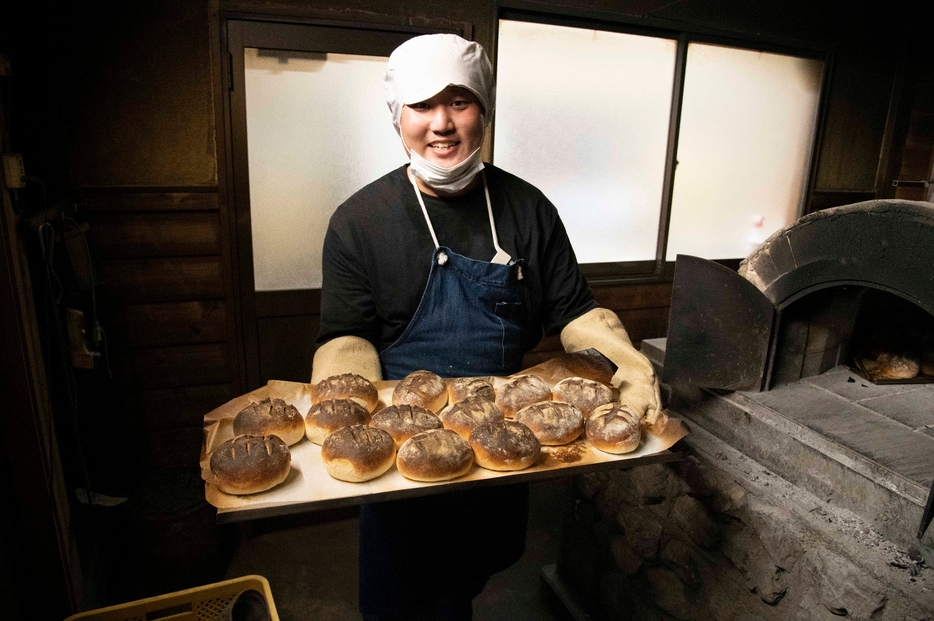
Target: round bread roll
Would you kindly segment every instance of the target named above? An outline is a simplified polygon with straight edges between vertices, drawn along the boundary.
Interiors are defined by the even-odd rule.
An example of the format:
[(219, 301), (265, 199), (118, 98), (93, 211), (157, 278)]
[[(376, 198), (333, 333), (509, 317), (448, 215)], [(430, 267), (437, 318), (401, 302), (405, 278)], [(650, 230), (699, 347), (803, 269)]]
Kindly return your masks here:
[(453, 404), (472, 397), (481, 397), (491, 401), (495, 401), (495, 391), (492, 383), (489, 378), (473, 377), (465, 377), (452, 380), (448, 386), (448, 402)]
[(258, 402), (252, 402), (236, 415), (233, 422), (233, 431), (235, 435), (276, 435), (285, 441), (289, 447), (301, 440), (305, 435), (305, 427), (304, 420), (296, 407), (278, 398), (266, 398)]
[(311, 404), (315, 405), (326, 400), (345, 399), (350, 399), (362, 405), (369, 413), (373, 413), (377, 407), (378, 401), (378, 392), (375, 386), (368, 379), (356, 374), (346, 373), (329, 377), (312, 386), (310, 392)]
[(511, 378), (497, 389), (495, 402), (503, 411), (506, 417), (512, 418), (520, 410), (532, 404), (543, 401), (548, 401), (552, 399), (552, 389), (546, 381), (535, 375), (522, 375)]
[(541, 444), (531, 429), (516, 420), (492, 421), (476, 426), (470, 434), (468, 441), (474, 452), (475, 463), (484, 468), (497, 471), (512, 471), (524, 469), (536, 463), (541, 451)]
[(320, 402), (312, 406), (305, 417), (305, 435), (315, 444), (322, 444), (327, 436), (341, 428), (353, 425), (365, 425), (369, 423), (371, 416), (365, 407), (353, 399), (334, 399)]
[(553, 388), (553, 400), (569, 403), (577, 407), (581, 412), (585, 420), (595, 408), (616, 401), (613, 389), (599, 382), (579, 377), (571, 377), (560, 381)]
[(493, 421), (500, 421), (504, 419), (504, 413), (496, 404), (482, 397), (473, 397), (454, 404), (441, 411), (438, 416), (445, 429), (453, 430), (466, 440), (475, 426), (480, 424)]
[(274, 435), (257, 436), (249, 435), (241, 435), (223, 443), (212, 453), (209, 464), (212, 481), (221, 492), (236, 495), (254, 494), (268, 490), (285, 481), (290, 471), (291, 454), (287, 445), (283, 439)]
[(905, 355), (889, 352), (881, 352), (875, 359), (869, 358), (863, 358), (861, 362), (869, 379), (874, 381), (883, 380), (911, 379), (917, 376), (921, 368), (920, 361), (911, 355)]
[(641, 426), (640, 417), (627, 406), (619, 403), (614, 403), (601, 406), (593, 411), (585, 426), (587, 438), (594, 447), (601, 451), (613, 454), (621, 454), (634, 451), (639, 446), (641, 439)]
[(435, 373), (425, 370), (418, 370), (411, 373), (401, 380), (395, 387), (392, 394), (392, 405), (415, 405), (426, 408), (434, 412), (440, 411), (447, 403), (447, 390), (443, 379)]
[(429, 430), (442, 428), (442, 423), (438, 416), (426, 408), (410, 405), (391, 405), (374, 414), (370, 422), (370, 426), (386, 431), (392, 436), (397, 450), (406, 440), (418, 433)]
[(408, 440), (400, 447), (396, 459), (397, 468), (404, 477), (415, 481), (432, 482), (454, 479), (467, 473), (472, 465), (474, 455), (469, 443), (454, 431), (443, 429), (419, 433)]
[(583, 430), (584, 420), (581, 411), (575, 406), (568, 403), (553, 401), (534, 403), (522, 409), (516, 414), (515, 419), (529, 427), (543, 445), (552, 446), (567, 444), (577, 439)]
[(338, 480), (350, 482), (361, 482), (373, 479), (381, 475), (391, 468), (395, 459), (395, 445), (389, 433), (383, 430), (363, 425), (351, 425), (340, 429), (329, 435), (322, 444), (321, 455), (325, 468), (329, 475)]

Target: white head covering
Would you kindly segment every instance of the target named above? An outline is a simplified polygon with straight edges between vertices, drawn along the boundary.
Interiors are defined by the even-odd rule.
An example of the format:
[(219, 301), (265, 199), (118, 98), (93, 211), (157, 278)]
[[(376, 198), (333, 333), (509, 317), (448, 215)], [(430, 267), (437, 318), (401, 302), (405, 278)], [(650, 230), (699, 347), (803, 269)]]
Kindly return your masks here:
[(392, 114), (394, 126), (399, 133), (402, 106), (427, 100), (451, 85), (463, 87), (469, 90), (478, 98), (483, 110), (486, 124), (491, 121), (495, 103), (495, 90), (492, 65), (482, 46), (452, 34), (435, 34), (419, 36), (408, 40), (393, 51), (388, 62), (384, 79), (388, 105)]

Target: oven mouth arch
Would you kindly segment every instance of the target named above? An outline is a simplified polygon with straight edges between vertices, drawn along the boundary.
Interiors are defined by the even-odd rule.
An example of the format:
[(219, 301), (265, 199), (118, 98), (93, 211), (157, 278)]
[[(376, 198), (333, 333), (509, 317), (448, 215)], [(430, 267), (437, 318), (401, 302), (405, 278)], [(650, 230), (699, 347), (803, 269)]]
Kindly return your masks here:
[(896, 200), (872, 200), (816, 212), (773, 234), (741, 263), (738, 272), (704, 259), (682, 255), (677, 258), (662, 381), (684, 383), (704, 388), (763, 391), (775, 386), (773, 369), (780, 325), (794, 304), (825, 289), (850, 286), (886, 292), (912, 304), (934, 316), (934, 203)]

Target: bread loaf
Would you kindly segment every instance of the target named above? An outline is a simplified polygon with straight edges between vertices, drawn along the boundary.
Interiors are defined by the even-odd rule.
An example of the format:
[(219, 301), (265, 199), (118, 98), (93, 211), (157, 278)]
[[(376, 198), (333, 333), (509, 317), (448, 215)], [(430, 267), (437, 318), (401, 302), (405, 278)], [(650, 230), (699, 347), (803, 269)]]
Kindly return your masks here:
[(585, 425), (586, 437), (594, 447), (601, 451), (613, 454), (622, 454), (634, 451), (639, 446), (641, 439), (641, 424), (640, 417), (627, 406), (618, 403), (601, 406), (594, 410)]
[(531, 404), (552, 399), (552, 391), (550, 385), (540, 377), (535, 375), (521, 375), (509, 379), (497, 389), (495, 402), (503, 411), (506, 417), (512, 418), (518, 411)]
[(316, 444), (322, 444), (327, 436), (341, 428), (352, 425), (367, 425), (371, 419), (370, 414), (364, 406), (352, 399), (334, 399), (320, 402), (312, 406), (305, 417), (305, 433), (309, 440)]
[(384, 430), (392, 435), (397, 450), (403, 442), (420, 432), (442, 428), (442, 422), (434, 413), (423, 407), (411, 405), (391, 405), (375, 413), (370, 422), (370, 426)]
[(471, 432), (468, 441), (474, 452), (475, 462), (481, 467), (496, 471), (514, 471), (526, 468), (536, 463), (541, 451), (541, 445), (534, 433), (525, 425), (517, 421), (505, 420), (493, 421), (476, 426)]
[(443, 379), (435, 373), (424, 370), (419, 370), (411, 373), (401, 380), (395, 387), (392, 394), (392, 405), (416, 405), (438, 413), (447, 403), (447, 390)]
[(502, 410), (494, 403), (482, 397), (473, 397), (454, 404), (441, 411), (438, 415), (444, 427), (454, 431), (467, 440), (473, 428), (480, 424), (492, 421), (501, 421), (504, 417)]
[(396, 465), (401, 474), (408, 479), (427, 482), (442, 481), (456, 478), (465, 474), (470, 470), (473, 462), (473, 452), (468, 442), (454, 431), (443, 429), (419, 433), (408, 440), (400, 447), (396, 459)]
[(448, 386), (448, 402), (452, 404), (459, 402), (472, 397), (481, 397), (490, 401), (495, 401), (495, 391), (492, 383), (489, 378), (473, 377), (465, 377), (452, 380)]
[(236, 415), (233, 422), (233, 431), (235, 435), (276, 435), (285, 441), (289, 447), (301, 440), (305, 435), (304, 419), (296, 407), (279, 398), (266, 398), (258, 402), (252, 402)]
[(572, 404), (580, 410), (586, 420), (595, 408), (615, 401), (616, 396), (610, 387), (595, 381), (579, 377), (571, 377), (560, 381), (553, 387), (553, 399)]
[(329, 435), (322, 444), (321, 455), (325, 468), (329, 475), (336, 479), (351, 482), (361, 482), (373, 479), (381, 475), (392, 467), (395, 457), (395, 445), (389, 433), (383, 430), (362, 425), (351, 425), (340, 429)]
[(290, 471), (291, 454), (284, 440), (274, 435), (258, 436), (242, 435), (222, 443), (211, 455), (209, 465), (212, 482), (222, 492), (235, 495), (253, 494), (268, 490), (285, 481)]
[(332, 376), (324, 379), (311, 387), (310, 392), (311, 405), (315, 405), (326, 400), (345, 399), (350, 399), (365, 407), (368, 413), (372, 413), (376, 410), (378, 403), (378, 392), (375, 386), (368, 379), (356, 374), (346, 373), (340, 375)]
[(543, 445), (552, 446), (567, 444), (573, 441), (579, 437), (583, 428), (584, 420), (581, 412), (576, 406), (563, 402), (549, 401), (536, 403), (526, 407), (516, 413), (515, 419), (529, 427)]
[(861, 362), (868, 379), (872, 381), (887, 380), (911, 379), (917, 376), (921, 369), (920, 361), (915, 356), (908, 354), (898, 354), (890, 352), (881, 352), (874, 358), (863, 358)]

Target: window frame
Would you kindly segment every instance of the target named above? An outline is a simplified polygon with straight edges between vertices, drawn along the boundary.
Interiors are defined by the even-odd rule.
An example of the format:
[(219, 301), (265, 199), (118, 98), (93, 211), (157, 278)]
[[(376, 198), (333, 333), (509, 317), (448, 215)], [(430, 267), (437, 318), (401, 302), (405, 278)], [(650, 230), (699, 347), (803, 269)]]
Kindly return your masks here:
[(261, 321), (291, 316), (300, 316), (319, 306), (321, 289), (303, 289), (255, 292), (246, 114), (244, 48), (253, 47), (268, 50), (376, 55), (387, 56), (403, 41), (414, 36), (439, 32), (454, 32), (469, 39), (472, 35), (466, 24), (463, 31), (428, 26), (410, 26), (274, 17), (235, 13), (222, 13), (220, 39), (222, 53), (220, 60), (223, 110), (224, 142), (224, 181), (229, 196), (224, 225), (227, 229), (231, 259), (229, 265), (234, 307), (231, 312), (237, 335), (240, 384), (248, 390), (262, 386), (264, 376), (259, 334)]
[[(545, 13), (526, 2), (501, 1), (497, 4), (493, 50), (491, 55), (495, 74), (498, 67), (500, 23), (504, 20), (596, 30), (669, 39), (677, 42), (669, 121), (655, 260), (593, 263), (581, 263), (581, 269), (590, 284), (608, 285), (626, 283), (671, 281), (674, 273), (674, 262), (666, 259), (684, 90), (688, 48), (691, 43), (725, 46), (737, 49), (786, 55), (822, 61), (824, 65), (814, 138), (805, 182), (806, 192), (798, 211), (797, 217), (804, 215), (814, 188), (818, 158), (829, 99), (828, 95), (832, 72), (833, 50), (830, 46), (813, 45), (770, 37), (753, 37), (743, 38), (717, 31), (692, 27), (674, 28), (658, 19), (648, 18), (629, 18), (600, 11), (549, 10)], [(734, 269), (744, 257), (736, 258), (721, 258), (716, 261)], [(494, 115), (490, 137), (495, 136), (497, 120)], [(490, 154), (492, 160), (494, 140), (490, 139)]]

